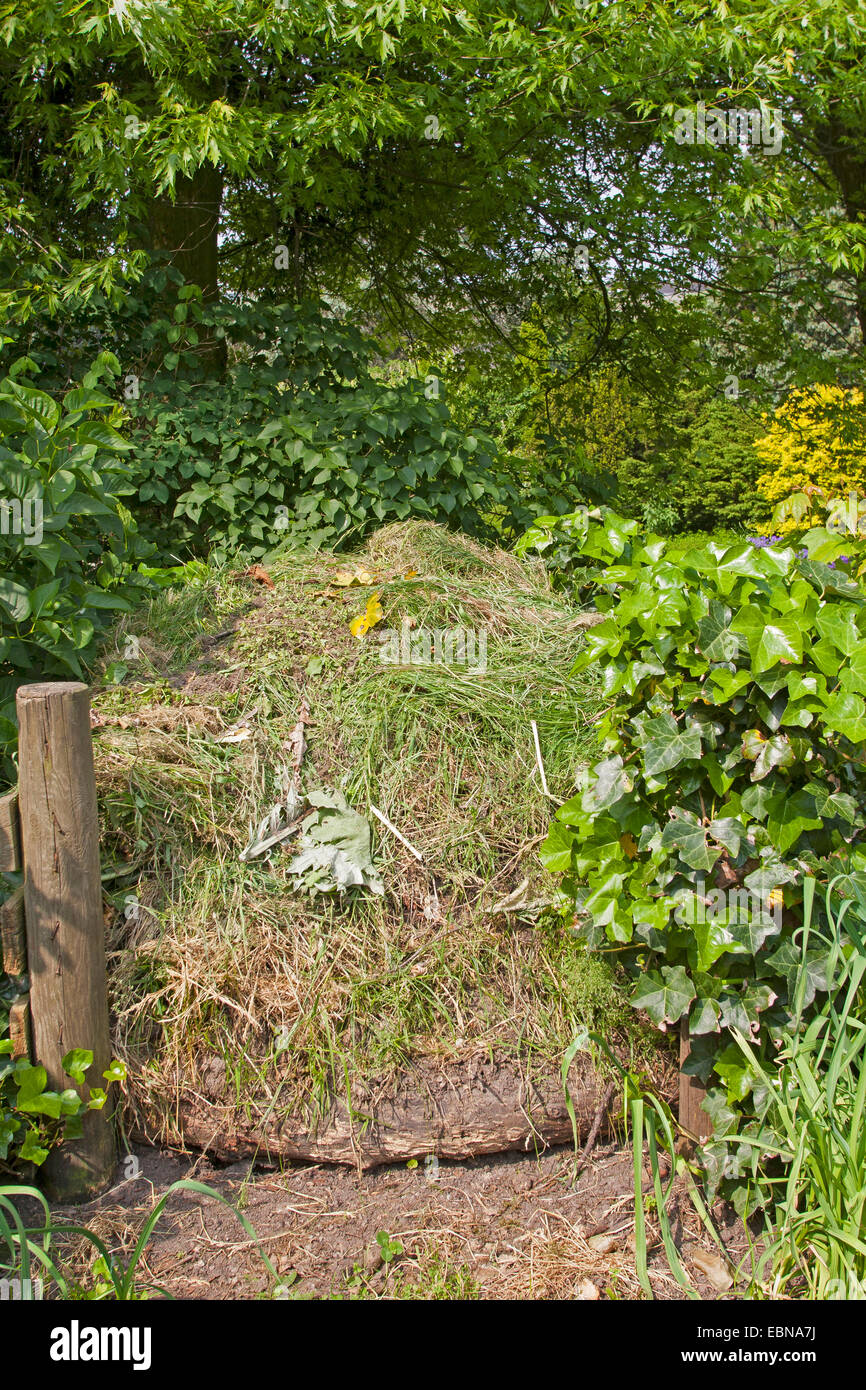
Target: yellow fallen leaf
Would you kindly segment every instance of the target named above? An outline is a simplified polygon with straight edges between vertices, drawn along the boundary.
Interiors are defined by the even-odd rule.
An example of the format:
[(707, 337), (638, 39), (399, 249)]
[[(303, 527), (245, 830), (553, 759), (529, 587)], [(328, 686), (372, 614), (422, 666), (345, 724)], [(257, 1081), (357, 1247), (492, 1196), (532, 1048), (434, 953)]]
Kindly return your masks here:
[(358, 567), (353, 570), (345, 567), (337, 570), (336, 574), (330, 582), (335, 587), (367, 586), (376, 582), (374, 577), (366, 568)]
[(619, 843), (628, 859), (633, 860), (636, 856), (638, 851), (638, 847), (633, 835), (629, 832), (625, 832), (620, 838)]
[(360, 638), (366, 635), (368, 631), (384, 617), (384, 611), (381, 604), (379, 594), (372, 594), (369, 599), (364, 613), (353, 619), (350, 625), (350, 630), (354, 636)]

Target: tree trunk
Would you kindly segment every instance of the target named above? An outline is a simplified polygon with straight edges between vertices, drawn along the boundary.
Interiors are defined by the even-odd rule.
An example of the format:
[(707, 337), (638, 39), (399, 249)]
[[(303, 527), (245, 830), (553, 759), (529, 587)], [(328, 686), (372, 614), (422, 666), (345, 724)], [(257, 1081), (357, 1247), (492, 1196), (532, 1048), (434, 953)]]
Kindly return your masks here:
[[(831, 121), (817, 133), (823, 155), (838, 184), (846, 216), (850, 222), (866, 223), (866, 150), (863, 146), (863, 135), (836, 121)], [(863, 340), (866, 344), (866, 273), (855, 273), (854, 284), (857, 316)]]
[[(187, 282), (197, 284), (202, 290), (205, 303), (215, 303), (219, 298), (218, 259), (218, 237), (223, 184), (222, 171), (206, 164), (191, 177), (177, 176), (174, 200), (168, 197), (153, 200), (150, 207), (150, 239), (153, 250), (167, 255), (171, 265), (181, 272)], [(201, 363), (209, 375), (223, 376), (226, 363), (226, 341), (215, 338), (211, 332), (201, 332), (198, 352)]]

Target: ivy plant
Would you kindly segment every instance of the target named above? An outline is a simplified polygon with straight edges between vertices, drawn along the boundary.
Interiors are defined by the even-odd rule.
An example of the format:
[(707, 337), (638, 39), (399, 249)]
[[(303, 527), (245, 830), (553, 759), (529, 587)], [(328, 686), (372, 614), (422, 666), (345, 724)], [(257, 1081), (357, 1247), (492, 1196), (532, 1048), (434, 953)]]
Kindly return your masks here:
[(805, 533), (795, 549), (712, 543), (690, 550), (670, 545), (609, 511), (582, 512), (542, 527), (548, 549), (570, 548), (589, 569), (604, 620), (589, 630), (579, 668), (597, 667), (605, 703), (598, 760), (582, 772), (576, 794), (560, 809), (541, 852), (547, 869), (563, 872), (576, 906), (575, 931), (588, 947), (617, 953), (632, 978), (631, 1002), (663, 1030), (687, 1021), (692, 1053), (686, 1067), (710, 1088), (706, 1108), (729, 1131), (729, 1111), (751, 1107), (753, 1079), (733, 1032), (749, 1038), (758, 1056), (773, 1056), (791, 1022), (794, 985), (805, 967), (804, 1013), (832, 984), (818, 949), (802, 962), (798, 943), (804, 878), (860, 862), (866, 780), (866, 601), (858, 585), (832, 563), (852, 542), (820, 527)]
[[(13, 1044), (9, 1038), (0, 1038), (0, 1171), (16, 1174), (27, 1164), (42, 1165), (53, 1148), (64, 1140), (80, 1137), (82, 1116), (88, 1111), (103, 1108), (107, 1098), (106, 1086), (85, 1086), (86, 1076), (93, 1064), (93, 1053), (85, 1049), (73, 1049), (62, 1058), (63, 1071), (75, 1084), (59, 1092), (48, 1089), (46, 1069), (24, 1058), (12, 1059)], [(124, 1064), (113, 1060), (101, 1078), (107, 1083), (123, 1081), (126, 1075)], [(87, 1092), (82, 1096), (76, 1086)]]

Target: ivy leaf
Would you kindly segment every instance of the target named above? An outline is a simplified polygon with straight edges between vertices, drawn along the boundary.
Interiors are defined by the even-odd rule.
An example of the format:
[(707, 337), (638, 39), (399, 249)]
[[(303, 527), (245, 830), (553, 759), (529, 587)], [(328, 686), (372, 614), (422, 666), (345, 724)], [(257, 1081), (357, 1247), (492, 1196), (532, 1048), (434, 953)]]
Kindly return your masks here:
[(851, 606), (834, 604), (823, 607), (816, 616), (816, 625), (822, 636), (828, 640), (844, 655), (848, 657), (854, 656), (862, 648), (864, 639), (858, 629), (856, 620), (858, 610)]
[(816, 813), (816, 799), (803, 789), (796, 792), (781, 791), (775, 794), (768, 803), (767, 828), (775, 848), (779, 854), (785, 854), (800, 838), (804, 831), (822, 826), (822, 817)]
[(780, 934), (782, 923), (774, 920), (768, 912), (759, 910), (744, 914), (737, 921), (729, 922), (729, 929), (732, 939), (738, 942), (753, 956), (761, 949), (768, 938)]
[[(710, 670), (709, 679), (717, 689), (715, 703), (729, 701), (752, 682), (753, 678), (752, 671), (745, 669), (741, 669), (733, 671), (723, 665)], [(708, 685), (708, 694), (712, 693)]]
[(743, 633), (748, 640), (753, 669), (757, 673), (763, 672), (782, 660), (792, 663), (800, 663), (803, 655), (803, 638), (801, 629), (793, 616), (771, 616), (763, 614), (759, 609), (750, 605), (740, 610), (730, 626), (735, 633)]
[(708, 828), (710, 836), (725, 847), (735, 857), (739, 852), (741, 842), (746, 836), (746, 831), (740, 821), (733, 817), (724, 817), (711, 820)]
[(713, 1064), (715, 1071), (725, 1083), (728, 1103), (743, 1101), (751, 1091), (753, 1083), (753, 1077), (745, 1056), (736, 1044), (731, 1043), (719, 1053)]
[(572, 832), (564, 825), (558, 821), (554, 821), (550, 826), (547, 837), (541, 846), (539, 851), (542, 864), (550, 873), (565, 872), (570, 868), (573, 837)]
[(40, 1065), (31, 1066), (25, 1062), (17, 1065), (15, 1069), (15, 1083), (18, 1089), (18, 1105), (30, 1101), (44, 1092), (47, 1082), (47, 1073), (44, 1067)]
[(795, 762), (794, 753), (789, 738), (785, 735), (778, 734), (765, 741), (759, 751), (752, 775), (753, 781), (759, 781), (766, 777), (773, 769), (791, 766)]
[(692, 868), (709, 872), (719, 857), (721, 850), (710, 848), (707, 842), (707, 830), (702, 826), (692, 823), (681, 817), (674, 817), (664, 828), (661, 841), (663, 848), (676, 848), (681, 859)]
[(606, 867), (601, 873), (593, 876), (593, 885), (585, 900), (585, 907), (592, 915), (596, 923), (606, 927), (614, 940), (625, 942), (630, 941), (633, 933), (633, 921), (622, 900), (623, 896), (622, 892), (625, 873)]
[(607, 809), (632, 790), (632, 777), (624, 770), (622, 757), (617, 755), (597, 764), (592, 770), (592, 780), (583, 794), (582, 800), (583, 808), (588, 812), (599, 812)]
[(862, 693), (866, 693), (866, 645), (861, 640), (861, 645), (852, 658), (843, 668), (841, 675), (842, 681), (846, 688)]
[(35, 1128), (30, 1128), (26, 1131), (24, 1139), (17, 1153), (17, 1158), (22, 1162), (31, 1162), (38, 1167), (48, 1158), (49, 1150), (41, 1143), (39, 1133)]
[(753, 819), (760, 822), (764, 821), (768, 813), (768, 808), (773, 794), (770, 786), (765, 785), (753, 784), (744, 791), (741, 798), (742, 809)]
[(698, 647), (704, 657), (709, 661), (729, 662), (735, 659), (739, 653), (742, 639), (730, 629), (731, 611), (717, 600), (711, 599), (708, 614), (698, 622)]
[(824, 993), (827, 989), (826, 959), (820, 952), (812, 951), (808, 952), (804, 961), (802, 949), (791, 938), (787, 938), (774, 952), (764, 958), (765, 964), (786, 980), (787, 997), (789, 1004), (793, 1003), (801, 973), (805, 978), (805, 988), (803, 998), (804, 1007), (810, 1005), (819, 991)]
[(754, 983), (738, 992), (723, 994), (720, 999), (722, 1025), (727, 1028), (735, 1028), (747, 1036), (754, 1035), (759, 1028), (759, 1014), (769, 1008), (777, 997), (774, 991), (766, 984)]
[(719, 1046), (716, 1040), (706, 1034), (695, 1034), (691, 1027), (690, 1019), (690, 1048), (688, 1056), (683, 1063), (682, 1070), (686, 1075), (698, 1077), (705, 1085), (709, 1080), (712, 1073), (712, 1063)]
[(720, 918), (709, 917), (694, 924), (692, 928), (697, 949), (696, 954), (696, 966), (701, 971), (709, 971), (714, 963), (723, 955), (729, 952), (742, 953), (745, 948), (735, 937), (729, 925)]
[(697, 1005), (690, 1015), (690, 1034), (698, 1036), (719, 1032), (721, 1008), (717, 1000), (709, 997), (700, 998)]
[(651, 971), (641, 978), (630, 1001), (632, 1007), (643, 1010), (661, 1030), (665, 1031), (668, 1024), (677, 1022), (696, 996), (694, 987), (683, 966), (679, 965), (674, 967), (664, 966), (660, 972)]
[(671, 714), (645, 721), (644, 725), (645, 739), (643, 750), (644, 770), (651, 777), (673, 769), (687, 759), (699, 759), (701, 755), (701, 741), (700, 728), (696, 725), (681, 730)]
[(825, 726), (830, 730), (840, 733), (853, 742), (859, 742), (866, 739), (866, 706), (862, 697), (850, 692), (840, 692), (830, 698), (825, 706), (824, 715)]
[(858, 813), (857, 803), (853, 797), (846, 793), (835, 791), (818, 783), (810, 782), (805, 789), (814, 796), (816, 812), (823, 819), (838, 817), (845, 820), (850, 824), (854, 824)]
[(68, 1052), (61, 1061), (64, 1072), (80, 1085), (84, 1084), (86, 1071), (93, 1065), (93, 1051), (78, 1048)]
[(735, 1111), (731, 1109), (727, 1102), (724, 1090), (720, 1087), (712, 1087), (702, 1103), (703, 1108), (712, 1121), (714, 1135), (721, 1136), (727, 1135), (735, 1124), (737, 1117)]
[(759, 867), (747, 875), (744, 880), (744, 886), (757, 897), (766, 901), (771, 893), (782, 887), (784, 884), (796, 881), (798, 874), (796, 867), (779, 859), (773, 854), (768, 854)]

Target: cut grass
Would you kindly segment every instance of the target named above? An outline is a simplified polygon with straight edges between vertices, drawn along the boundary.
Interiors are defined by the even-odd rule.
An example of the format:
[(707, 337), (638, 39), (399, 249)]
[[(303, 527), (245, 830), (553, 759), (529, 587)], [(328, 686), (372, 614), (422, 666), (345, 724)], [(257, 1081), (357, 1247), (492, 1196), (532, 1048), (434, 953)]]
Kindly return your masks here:
[[(572, 793), (578, 768), (592, 756), (599, 692), (589, 679), (570, 675), (583, 638), (574, 611), (551, 592), (542, 568), (423, 523), (378, 532), (359, 559), (377, 583), (336, 589), (328, 584), (346, 557), (289, 555), (270, 566), (274, 591), (238, 577), (238, 568), (193, 566), (183, 587), (165, 592), (118, 629), (104, 665), (121, 658), (129, 634), (138, 637), (140, 656), (121, 686), (104, 686), (97, 696), (95, 754), (104, 843), (114, 861), (106, 875), (115, 905), (110, 959), (117, 1053), (130, 1063), (130, 1104), (137, 1120), (171, 1116), (184, 1085), (230, 1098), (247, 1115), (321, 1107), (363, 1081), (386, 1080), (421, 1055), (451, 1061), (483, 1053), (556, 1064), (578, 1026), (617, 1035), (646, 1059), (652, 1050), (604, 961), (580, 952), (560, 911), (492, 912), (525, 879), (527, 901), (554, 899), (559, 885), (541, 870), (536, 851), (557, 805)], [(269, 861), (239, 861), (253, 829), (277, 801), (302, 701), (310, 707), (302, 788), (338, 788), (370, 822), (386, 896), (302, 897), (278, 848)], [(407, 619), (426, 629), (470, 628), (487, 633), (487, 668), (383, 665), (379, 635)], [(372, 593), (380, 593), (386, 619), (361, 640), (348, 630)], [(377, 806), (424, 856), (422, 864), (371, 815)], [(217, 742), (219, 733), (244, 718), (249, 735), (237, 743)], [(537, 724), (549, 795), (542, 794), (531, 726)]]

